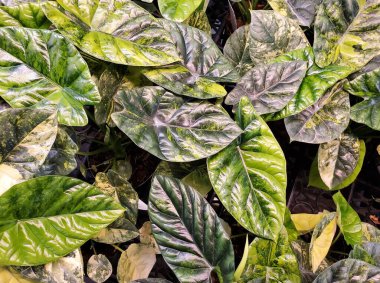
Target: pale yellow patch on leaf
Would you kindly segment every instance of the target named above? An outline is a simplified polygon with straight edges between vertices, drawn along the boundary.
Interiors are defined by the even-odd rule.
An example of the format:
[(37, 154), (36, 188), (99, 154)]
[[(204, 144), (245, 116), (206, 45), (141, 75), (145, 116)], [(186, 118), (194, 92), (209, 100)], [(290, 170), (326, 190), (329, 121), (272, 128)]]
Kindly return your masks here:
[(308, 213), (293, 214), (292, 213), (291, 218), (298, 232), (304, 234), (312, 231), (315, 227), (321, 220), (322, 220), (323, 216), (327, 213), (321, 212), (317, 214), (306, 214)]
[(19, 171), (13, 167), (6, 164), (0, 164), (0, 195), (1, 195), (14, 185), (23, 181), (23, 178)]

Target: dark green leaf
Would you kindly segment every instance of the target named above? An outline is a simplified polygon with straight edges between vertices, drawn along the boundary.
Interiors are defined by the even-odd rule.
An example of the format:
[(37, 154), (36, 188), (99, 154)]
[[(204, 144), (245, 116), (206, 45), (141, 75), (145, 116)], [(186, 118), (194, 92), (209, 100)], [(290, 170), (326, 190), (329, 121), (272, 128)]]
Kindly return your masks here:
[(76, 179), (58, 176), (43, 176), (16, 185), (11, 188), (0, 197), (0, 238), (5, 242), (0, 247), (0, 265), (38, 265), (53, 261), (69, 253), (83, 244), (100, 230), (112, 222), (123, 213), (124, 209), (111, 198), (101, 194), (99, 190), (88, 184)]
[(366, 242), (361, 245), (355, 245), (353, 249), (350, 253), (349, 256), (351, 258), (361, 260), (373, 265), (380, 267), (380, 245), (379, 243), (371, 242)]
[(51, 24), (44, 14), (39, 4), (35, 3), (27, 3), (14, 6), (0, 6), (0, 27), (13, 26), (25, 27), (30, 28), (36, 28), (47, 29)]
[(231, 282), (233, 278), (234, 268), (234, 257), (232, 245), (218, 217), (212, 208), (200, 194), (190, 187), (185, 185), (178, 180), (170, 177), (156, 176), (153, 180), (149, 198), (149, 215), (152, 222), (152, 228), (154, 236), (166, 261), (181, 282), (211, 282), (211, 273), (217, 274), (219, 281), (224, 283)]
[(98, 90), (92, 81), (88, 66), (74, 46), (59, 34), (46, 30), (27, 29), (20, 27), (6, 27), (0, 29), (0, 55), (3, 59), (0, 63), (0, 96), (14, 108), (19, 108), (34, 105), (41, 106), (54, 103), (58, 108), (58, 123), (73, 126), (82, 126), (87, 124), (87, 115), (82, 105), (92, 105), (100, 101)]
[(224, 206), (244, 228), (261, 237), (275, 240), (281, 229), (284, 220), (285, 206), (285, 197), (287, 180), (286, 173), (286, 162), (281, 148), (267, 125), (254, 110), (252, 105), (247, 97), (243, 97), (240, 102), (236, 113), (236, 119), (239, 125), (244, 131), (240, 138), (217, 154), (208, 159), (208, 166), (209, 176), (215, 190)]
[(58, 3), (51, 1), (43, 4), (43, 8), (46, 15), (64, 36), (71, 40), (74, 44), (88, 54), (97, 58), (119, 64), (142, 66), (156, 66), (168, 64), (179, 60), (172, 42), (168, 33), (164, 30), (159, 22), (148, 12), (133, 2), (128, 0), (93, 1), (91, 5), (81, 5), (82, 2), (66, 0), (57, 0)]
[(115, 123), (135, 144), (154, 155), (164, 160), (179, 162), (196, 160), (204, 158), (216, 153), (228, 145), (241, 133), (241, 129), (230, 118), (223, 109), (210, 103), (205, 101), (201, 102), (188, 102), (184, 98), (176, 96), (159, 87), (147, 87), (143, 88), (136, 88), (130, 91), (121, 90), (114, 99), (125, 108), (123, 111), (112, 114), (112, 118)]

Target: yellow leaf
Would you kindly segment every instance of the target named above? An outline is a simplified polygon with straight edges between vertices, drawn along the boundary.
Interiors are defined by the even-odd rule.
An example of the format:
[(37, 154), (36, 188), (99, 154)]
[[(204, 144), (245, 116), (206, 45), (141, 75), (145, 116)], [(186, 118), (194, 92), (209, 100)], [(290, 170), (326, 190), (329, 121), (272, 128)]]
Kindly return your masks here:
[(0, 282), (3, 283), (34, 283), (35, 281), (30, 280), (22, 278), (19, 274), (9, 269), (4, 267), (0, 267)]
[(323, 217), (326, 213), (325, 212), (321, 212), (317, 214), (306, 214), (308, 213), (293, 214), (292, 213), (291, 218), (298, 232), (304, 234), (312, 231), (319, 222), (321, 221)]

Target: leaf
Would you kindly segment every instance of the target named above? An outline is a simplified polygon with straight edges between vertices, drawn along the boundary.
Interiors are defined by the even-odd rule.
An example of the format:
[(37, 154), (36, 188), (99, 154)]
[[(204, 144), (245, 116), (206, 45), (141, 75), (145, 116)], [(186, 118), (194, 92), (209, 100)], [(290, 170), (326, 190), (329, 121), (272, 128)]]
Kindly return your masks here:
[(249, 42), (250, 36), (249, 38), (250, 26), (246, 25), (235, 30), (227, 40), (224, 47), (223, 51), (224, 55), (228, 58), (239, 73), (242, 76), (254, 66), (254, 65), (250, 57), (250, 46)]
[[(123, 208), (111, 198), (101, 194), (99, 190), (88, 184), (76, 179), (59, 176), (43, 176), (15, 185), (2, 195), (0, 199), (0, 206), (4, 209), (0, 210), (0, 237), (6, 244), (0, 246), (0, 265), (38, 265), (53, 261), (69, 253), (83, 244), (100, 230), (108, 225), (124, 212)], [(17, 248), (21, 245), (22, 249)]]
[(226, 92), (224, 88), (215, 82), (235, 82), (241, 78), (237, 72), (229, 61), (221, 52), (210, 36), (204, 32), (195, 28), (186, 25), (165, 20), (161, 20), (163, 26), (171, 35), (172, 39), (176, 46), (179, 55), (181, 59), (181, 64), (176, 64), (169, 66), (143, 70), (143, 74), (151, 81), (177, 94), (201, 99), (205, 99), (225, 96)]
[(338, 192), (333, 195), (333, 200), (337, 207), (338, 225), (342, 233), (347, 244), (353, 246), (362, 242), (362, 232), (361, 221), (359, 216), (356, 211), (352, 208), (340, 192)]
[(370, 242), (366, 242), (359, 245), (355, 245), (353, 249), (350, 253), (349, 256), (351, 258), (361, 260), (373, 265), (375, 265), (380, 268), (380, 244), (378, 243)]
[(293, 222), (291, 217), (291, 213), (289, 209), (287, 208), (286, 207), (284, 218), (284, 226), (286, 229), (287, 230), (289, 243), (298, 239), (299, 234), (294, 223)]
[(0, 277), (2, 281), (0, 282), (5, 283), (35, 283), (35, 281), (29, 280), (24, 278), (18, 274), (10, 268), (4, 267), (0, 267)]
[(309, 68), (296, 94), (283, 109), (278, 112), (265, 117), (266, 120), (278, 120), (299, 113), (307, 108), (317, 102), (319, 98), (323, 96), (329, 88), (333, 87), (338, 81), (348, 76), (353, 71), (349, 68), (343, 66), (331, 65), (324, 68), (320, 68), (316, 65), (312, 63), (314, 59), (312, 49), (305, 48), (307, 49), (296, 50), (278, 57), (274, 62), (287, 62), (297, 60), (303, 60), (308, 62)]
[(225, 103), (230, 105), (234, 105), (238, 103), (241, 97), (248, 96), (253, 104), (258, 114), (263, 114), (275, 112), (280, 110), (286, 106), (288, 102), (292, 99), (298, 90), (307, 70), (307, 64), (303, 61), (293, 61), (295, 62), (276, 63), (269, 65), (264, 65), (258, 66), (252, 69), (245, 74), (235, 88), (230, 92), (226, 98)]
[(93, 240), (100, 243), (111, 244), (117, 244), (126, 242), (136, 238), (139, 234), (137, 229), (131, 222), (124, 218), (121, 218), (111, 224), (107, 227), (100, 230), (98, 234), (91, 238)]
[(58, 123), (73, 126), (85, 126), (88, 121), (83, 105), (93, 105), (100, 101), (98, 90), (92, 81), (88, 66), (74, 46), (62, 36), (49, 30), (26, 29), (21, 27), (5, 27), (0, 29), (0, 55), (3, 59), (0, 65), (0, 96), (14, 108), (21, 108), (33, 105), (39, 107), (50, 104), (55, 104), (58, 108)]
[(247, 265), (244, 271), (241, 282), (277, 282), (296, 283), (300, 283), (301, 281), (297, 260), (292, 250), (289, 245), (286, 229), (282, 229), (282, 231), (279, 235), (277, 242), (259, 238), (255, 238), (249, 247), (249, 252)]
[(316, 12), (316, 7), (320, 4), (321, 0), (269, 0), (268, 2), (275, 11), (283, 15), (291, 18), (298, 21), (300, 25), (309, 27), (313, 23)]
[(56, 138), (44, 162), (39, 169), (37, 176), (48, 175), (67, 175), (73, 171), (77, 166), (75, 155), (79, 149), (76, 143), (71, 139), (70, 135), (66, 132), (64, 128), (59, 127), (58, 129)]
[[(211, 282), (211, 275), (212, 273), (219, 278), (219, 282), (231, 282), (233, 277), (234, 269), (234, 257), (232, 245), (218, 217), (213, 209), (201, 195), (189, 186), (183, 184), (177, 179), (161, 176), (156, 176), (153, 180), (149, 198), (149, 214), (152, 224), (153, 234), (160, 248), (162, 255), (179, 280), (183, 282)], [(177, 256), (181, 253), (181, 257)]]
[(185, 20), (199, 7), (202, 2), (202, 0), (158, 0), (158, 3), (159, 9), (163, 17), (170, 20), (174, 21), (181, 22)]
[(380, 279), (380, 268), (362, 261), (353, 259), (344, 259), (335, 263), (319, 275), (314, 282), (315, 283), (340, 282), (355, 282), (359, 283), (370, 282), (378, 282)]
[(309, 46), (308, 41), (303, 32), (296, 22), (273, 11), (256, 10), (251, 12), (251, 19), (249, 39), (250, 53), (251, 60), (255, 65), (259, 64), (266, 63), (278, 56), (296, 49), (304, 48)]
[(156, 254), (160, 254), (160, 251), (157, 243), (152, 233), (152, 226), (150, 221), (146, 221), (143, 225), (139, 230), (140, 236), (140, 242), (143, 244), (149, 245), (155, 249)]
[(44, 29), (48, 29), (51, 24), (44, 14), (39, 4), (35, 3), (26, 3), (24, 4), (20, 4), (16, 6), (0, 6), (0, 27), (14, 26), (32, 28), (38, 29), (39, 28)]
[(339, 0), (341, 1), (323, 0), (318, 10), (315, 22), (314, 44), (314, 48), (316, 55), (316, 62), (320, 67), (324, 67), (334, 63), (342, 65), (350, 66), (354, 69), (359, 69), (363, 66), (380, 52), (380, 48), (376, 40), (380, 35), (380, 23), (379, 19), (380, 7), (377, 0), (353, 1)]
[(72, 283), (82, 283), (84, 271), (83, 270), (83, 260), (82, 255), (80, 249), (77, 249), (64, 257), (62, 257), (53, 262), (48, 263), (44, 265), (34, 266), (26, 266), (28, 267), (20, 266), (14, 267), (24, 278), (28, 278), (30, 280), (35, 280), (38, 282), (49, 283), (53, 282)]
[(191, 15), (184, 23), (185, 23), (190, 26), (197, 28), (205, 32), (210, 35), (211, 35), (211, 27), (206, 13), (202, 10), (195, 10)]
[(312, 164), (310, 171), (309, 180), (309, 184), (307, 185), (326, 190), (339, 190), (349, 186), (350, 185), (355, 181), (361, 170), (363, 164), (366, 151), (365, 142), (362, 140), (360, 140), (360, 146), (359, 159), (355, 168), (351, 175), (350, 175), (341, 183), (337, 186), (330, 189), (330, 188), (325, 185), (320, 176), (318, 169), (318, 162), (317, 158), (315, 158)]
[(148, 278), (144, 279), (140, 279), (132, 281), (131, 283), (172, 283), (172, 282), (165, 279), (159, 278)]
[(351, 134), (343, 133), (339, 138), (320, 145), (318, 151), (318, 170), (321, 178), (328, 188), (331, 189), (339, 185), (353, 173), (358, 163), (360, 156), (360, 140)]
[(148, 12), (132, 1), (126, 0), (95, 1), (90, 4), (81, 5), (82, 2), (73, 2), (69, 0), (58, 0), (57, 3), (51, 1), (43, 3), (43, 8), (46, 15), (49, 19), (58, 29), (62, 35), (69, 39), (78, 47), (86, 53), (99, 59), (119, 64), (138, 66), (156, 66), (168, 64), (178, 61), (178, 57), (173, 44), (168, 33), (164, 30), (159, 22)]
[(255, 111), (251, 103), (247, 97), (243, 97), (240, 102), (235, 117), (239, 125), (244, 131), (238, 140), (207, 160), (210, 180), (221, 202), (229, 212), (244, 228), (257, 235), (264, 238), (275, 240), (283, 224), (285, 209), (285, 197), (287, 180), (286, 171), (286, 160), (280, 147), (270, 129)]
[(87, 266), (87, 273), (90, 279), (97, 283), (101, 283), (106, 281), (112, 274), (112, 266), (110, 262), (106, 256), (102, 254), (97, 254), (99, 255), (92, 255), (88, 261)]
[(119, 260), (117, 268), (117, 274), (118, 282), (123, 283), (128, 283), (134, 280), (139, 279), (143, 279), (147, 278), (156, 261), (156, 256), (154, 248), (146, 245), (140, 244), (131, 244), (126, 251), (123, 252)]
[(314, 104), (301, 112), (295, 115), (285, 118), (285, 125), (291, 141), (296, 141), (308, 143), (316, 143), (318, 144), (328, 142), (339, 137), (342, 132), (347, 128), (350, 120), (350, 105), (349, 94), (342, 90), (342, 85), (338, 83)]
[(200, 101), (187, 102), (184, 98), (176, 96), (159, 87), (146, 87), (134, 89), (130, 91), (121, 90), (114, 99), (123, 106), (124, 110), (111, 115), (114, 122), (135, 144), (161, 159), (176, 162), (185, 162), (204, 158), (216, 153), (231, 143), (241, 132), (240, 128), (233, 122), (223, 109), (210, 103), (205, 101), (199, 102)]
[(248, 260), (249, 251), (249, 247), (248, 234), (246, 236), (246, 240), (243, 253), (242, 258), (234, 274), (234, 282), (235, 282), (239, 281), (243, 273), (243, 272)]
[(374, 226), (370, 224), (363, 222), (362, 223), (362, 232), (363, 232), (362, 236), (363, 236), (362, 240), (364, 241), (375, 242), (380, 243), (380, 230), (378, 229)]
[(303, 213), (295, 214), (291, 214), (291, 218), (298, 232), (302, 233), (303, 234), (313, 231), (315, 227), (318, 223), (320, 223), (323, 218), (327, 213), (323, 212), (319, 212), (318, 214), (311, 214)]
[(316, 271), (323, 260), (326, 256), (329, 250), (333, 240), (336, 231), (337, 221), (335, 212), (331, 212), (323, 217), (323, 219), (316, 226), (313, 232), (311, 241), (310, 246), (310, 262), (312, 267), (312, 271), (316, 273)]
[(378, 83), (380, 79), (380, 67), (371, 71), (362, 74), (357, 77), (353, 80), (345, 84), (345, 89), (352, 94), (360, 97), (364, 98), (364, 100), (354, 105), (351, 109), (351, 119), (359, 123), (362, 123), (376, 130), (380, 130), (380, 123), (378, 118), (380, 114), (380, 87)]
[(15, 184), (33, 177), (38, 171), (40, 167), (45, 161), (57, 135), (57, 113), (55, 109), (50, 107), (50, 108), (33, 109), (29, 108), (21, 109), (8, 109), (0, 112), (0, 123), (2, 126), (2, 131), (0, 131), (0, 195), (6, 191)]

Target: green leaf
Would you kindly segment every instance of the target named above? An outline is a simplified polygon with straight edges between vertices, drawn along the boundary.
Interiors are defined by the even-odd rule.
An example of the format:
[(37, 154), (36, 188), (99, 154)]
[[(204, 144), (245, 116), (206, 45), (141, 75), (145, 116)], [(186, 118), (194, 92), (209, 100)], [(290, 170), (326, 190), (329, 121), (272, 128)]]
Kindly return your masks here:
[(286, 160), (280, 147), (267, 124), (256, 114), (252, 105), (247, 97), (243, 97), (240, 102), (236, 113), (236, 119), (239, 125), (244, 131), (238, 140), (207, 160), (210, 180), (220, 200), (229, 212), (244, 228), (261, 237), (268, 239), (275, 240), (281, 229), (284, 220), (286, 187), (287, 183), (286, 168)]
[(148, 12), (133, 2), (128, 0), (92, 1), (91, 5), (86, 1), (84, 5), (77, 1), (63, 0), (58, 0), (57, 3), (52, 1), (43, 3), (43, 8), (46, 15), (49, 19), (65, 37), (71, 40), (75, 45), (88, 54), (99, 59), (119, 64), (142, 66), (156, 66), (168, 64), (179, 60), (173, 44), (168, 33), (164, 30), (159, 22)]
[(361, 221), (359, 216), (356, 211), (352, 208), (340, 192), (338, 192), (333, 195), (333, 200), (337, 207), (338, 225), (342, 233), (347, 244), (353, 246), (362, 242), (362, 232)]
[(225, 103), (233, 106), (239, 102), (241, 97), (246, 96), (250, 99), (254, 107), (258, 114), (272, 113), (280, 110), (285, 107), (294, 96), (298, 90), (305, 75), (307, 68), (307, 63), (303, 61), (293, 61), (295, 62), (274, 63), (270, 65), (264, 65), (258, 66), (252, 69), (245, 74), (235, 88), (230, 92), (226, 98)]
[(62, 128), (58, 128), (57, 135), (55, 140), (44, 162), (40, 167), (37, 176), (48, 175), (67, 175), (73, 171), (77, 166), (77, 162), (75, 158), (75, 155), (79, 149), (77, 145), (71, 138), (69, 134)]
[(337, 262), (332, 265), (323, 272), (315, 279), (314, 283), (344, 282), (353, 282), (357, 283), (374, 282), (379, 282), (380, 278), (380, 268), (362, 261), (354, 259), (345, 259)]
[(295, 115), (285, 118), (285, 125), (291, 141), (296, 141), (308, 143), (314, 143), (318, 144), (330, 141), (339, 137), (342, 132), (347, 128), (350, 120), (350, 105), (349, 94), (342, 90), (342, 84), (338, 83), (314, 104), (301, 112)]
[(326, 256), (329, 250), (333, 240), (336, 231), (337, 221), (335, 211), (325, 215), (322, 219), (320, 223), (318, 223), (313, 232), (312, 237), (310, 244), (310, 262), (313, 272), (316, 272), (322, 262)]
[(223, 49), (224, 55), (228, 58), (239, 73), (242, 76), (254, 66), (254, 65), (250, 57), (250, 49), (249, 38), (250, 26), (246, 25), (239, 28), (235, 31), (231, 35), (227, 40)]
[(221, 52), (210, 36), (204, 32), (195, 28), (185, 25), (165, 20), (161, 20), (162, 25), (171, 35), (172, 39), (175, 44), (182, 63), (164, 67), (147, 69), (142, 72), (149, 80), (177, 94), (202, 99), (206, 99), (216, 97), (223, 97), (226, 93), (225, 89), (215, 82), (236, 82), (240, 77), (237, 72), (229, 61)]
[(318, 170), (321, 178), (328, 188), (331, 189), (339, 185), (352, 174), (357, 166), (360, 156), (360, 140), (351, 134), (343, 133), (339, 138), (320, 145), (318, 151)]
[(111, 198), (101, 194), (99, 190), (88, 184), (76, 179), (58, 176), (43, 176), (15, 185), (0, 197), (0, 236), (6, 244), (0, 246), (0, 265), (38, 265), (53, 261), (69, 253), (83, 244), (100, 230), (108, 225), (123, 213), (124, 209)]
[(353, 249), (350, 253), (349, 256), (351, 258), (361, 260), (373, 265), (375, 265), (380, 268), (380, 245), (379, 243), (371, 242), (366, 242), (359, 245), (355, 245)]
[(206, 13), (202, 10), (198, 10), (193, 13), (192, 14), (184, 23), (188, 25), (199, 29), (205, 32), (210, 35), (211, 35), (211, 29), (212, 29), (210, 24)]
[(176, 22), (181, 22), (185, 20), (199, 7), (202, 2), (202, 0), (158, 0), (158, 3), (159, 9), (163, 17), (169, 20), (178, 21)]
[(249, 248), (248, 233), (246, 236), (246, 240), (243, 253), (242, 258), (234, 274), (234, 281), (239, 281), (241, 277), (248, 260), (249, 252)]
[(380, 243), (380, 230), (378, 229), (374, 226), (370, 224), (363, 222), (362, 223), (363, 241), (375, 242)]
[(182, 97), (178, 97), (169, 92), (159, 87), (147, 87), (143, 88), (137, 88), (129, 91), (123, 90), (119, 92), (115, 98), (116, 102), (122, 105), (124, 110), (120, 112), (114, 113), (111, 116), (116, 125), (136, 144), (140, 147), (161, 159), (176, 162), (185, 162), (204, 158), (216, 153), (231, 143), (241, 132), (241, 130), (236, 123), (232, 121), (226, 112), (221, 108), (205, 101), (197, 101), (189, 102)]
[(297, 24), (296, 22), (273, 11), (257, 10), (251, 12), (251, 19), (249, 39), (250, 53), (251, 60), (255, 65), (260, 64), (267, 63), (279, 55), (298, 49), (308, 47), (309, 43), (302, 30)]
[(0, 123), (2, 126), (0, 133), (0, 195), (10, 188), (13, 185), (23, 180), (30, 179), (37, 173), (47, 157), (50, 150), (56, 138), (57, 132), (57, 111), (53, 108), (48, 108), (34, 109), (27, 108), (23, 109), (8, 109), (0, 112)]
[(321, 0), (268, 0), (268, 3), (271, 5), (272, 9), (281, 14), (290, 18), (298, 21), (300, 25), (309, 27), (313, 23), (316, 12), (316, 7), (320, 4)]
[(325, 185), (320, 176), (318, 169), (318, 158), (316, 157), (313, 162), (311, 166), (309, 178), (309, 184), (307, 185), (326, 190), (339, 190), (344, 188), (348, 186), (354, 182), (359, 174), (361, 170), (363, 164), (366, 151), (365, 142), (362, 140), (360, 140), (360, 148), (359, 159), (355, 168), (351, 175), (350, 175), (341, 183), (337, 186), (330, 189), (330, 188)]
[(286, 229), (282, 229), (276, 242), (269, 240), (257, 238), (250, 244), (249, 249), (248, 262), (241, 279), (239, 282), (273, 282), (296, 283), (300, 283), (301, 281), (297, 260), (289, 244)]
[(92, 105), (100, 101), (98, 90), (92, 81), (88, 66), (74, 46), (59, 34), (46, 30), (27, 29), (20, 27), (6, 27), (0, 29), (0, 55), (3, 59), (0, 64), (0, 96), (14, 108), (20, 108), (35, 105), (39, 107), (50, 104), (55, 104), (58, 108), (58, 123), (73, 126), (82, 126), (87, 124), (87, 115), (82, 105)]
[[(234, 271), (234, 257), (232, 245), (216, 213), (203, 197), (192, 188), (182, 183), (177, 179), (161, 176), (156, 176), (153, 180), (149, 198), (149, 216), (152, 222), (152, 228), (154, 236), (160, 248), (162, 255), (179, 280), (183, 282), (211, 282), (211, 273), (215, 274), (219, 278), (219, 282), (232, 282)], [(180, 258), (177, 254), (181, 254)]]
[(47, 29), (51, 24), (44, 14), (39, 4), (35, 3), (27, 3), (14, 6), (0, 6), (0, 27), (14, 26), (32, 28), (36, 28)]
[(299, 234), (297, 230), (296, 226), (292, 219), (290, 210), (287, 207), (285, 211), (284, 221), (284, 225), (286, 229), (288, 234), (289, 242), (290, 243), (293, 241), (297, 240)]
[(334, 63), (342, 65), (350, 66), (354, 69), (359, 69), (374, 57), (380, 53), (380, 47), (377, 40), (380, 35), (380, 20), (379, 22), (380, 7), (377, 0), (355, 1), (337, 0), (323, 0), (321, 5), (319, 6), (315, 22), (314, 44), (314, 48), (316, 55), (316, 62), (320, 67), (324, 67)]

